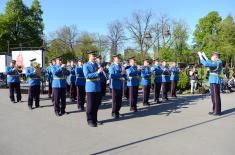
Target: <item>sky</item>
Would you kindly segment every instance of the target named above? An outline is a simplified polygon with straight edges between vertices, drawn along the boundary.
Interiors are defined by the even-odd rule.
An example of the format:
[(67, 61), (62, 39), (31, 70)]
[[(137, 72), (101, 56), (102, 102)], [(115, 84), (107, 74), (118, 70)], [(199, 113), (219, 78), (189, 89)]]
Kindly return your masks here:
[[(192, 1), (188, 0), (125, 0), (40, 0), (42, 7), (44, 13), (43, 16), (45, 27), (45, 34), (47, 35), (55, 31), (65, 25), (76, 25), (79, 31), (85, 31), (93, 33), (94, 32), (102, 34), (107, 34), (108, 30), (107, 27), (109, 23), (115, 20), (123, 20), (130, 17), (134, 11), (143, 10), (152, 10), (155, 16), (159, 17), (162, 15), (167, 15), (170, 19), (183, 20), (189, 27), (189, 31), (190, 37), (189, 42), (192, 42), (192, 36), (195, 26), (198, 22), (199, 18), (207, 15), (211, 11), (218, 11), (220, 15), (224, 18), (230, 14), (235, 18), (235, 0), (196, 0)], [(0, 0), (0, 13), (3, 13), (4, 11), (7, 0)], [(30, 6), (33, 0), (23, 0), (26, 5)]]

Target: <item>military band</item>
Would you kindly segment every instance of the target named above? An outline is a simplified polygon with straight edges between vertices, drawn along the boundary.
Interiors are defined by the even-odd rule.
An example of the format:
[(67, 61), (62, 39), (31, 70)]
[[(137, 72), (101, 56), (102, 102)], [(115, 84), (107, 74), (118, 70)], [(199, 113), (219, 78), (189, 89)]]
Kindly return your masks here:
[(69, 86), (69, 94), (71, 102), (75, 101), (76, 100), (77, 92), (76, 94), (76, 89), (75, 80), (76, 82), (75, 67), (76, 67), (74, 61), (72, 60), (71, 59), (70, 64), (67, 68), (69, 72), (68, 80)]
[(213, 107), (211, 112), (208, 113), (211, 115), (216, 115), (216, 116), (221, 114), (221, 103), (220, 92), (220, 88), (221, 80), (220, 75), (222, 71), (222, 61), (218, 58), (220, 58), (220, 53), (214, 51), (210, 61), (206, 56), (205, 53), (198, 52), (198, 54), (200, 59), (201, 65), (202, 63), (205, 67), (209, 67), (210, 71), (209, 76), (210, 90)]
[(170, 89), (169, 90), (170, 86), (170, 73), (171, 75), (170, 71), (169, 66), (168, 68), (167, 62), (168, 61), (164, 60), (163, 59), (161, 68), (163, 72), (162, 73), (162, 99), (167, 100), (168, 100), (168, 92)]
[[(69, 82), (70, 96), (72, 102), (76, 101), (78, 109), (82, 111), (86, 110), (87, 122), (89, 126), (96, 127), (99, 122), (97, 118), (98, 110), (102, 100), (102, 96), (105, 96), (106, 92), (107, 80), (109, 80), (109, 86), (112, 99), (112, 107), (111, 116), (115, 119), (119, 118), (123, 100), (123, 94), (126, 94), (126, 89), (128, 94), (126, 97), (129, 103), (130, 111), (137, 112), (137, 104), (139, 88), (141, 84), (142, 92), (142, 100), (143, 106), (150, 106), (149, 98), (150, 100), (151, 81), (153, 81), (154, 89), (154, 102), (161, 103), (163, 99), (166, 103), (168, 99), (168, 91), (170, 91), (170, 96), (176, 98), (177, 96), (177, 84), (179, 80), (179, 76), (180, 70), (177, 65), (177, 61), (173, 61), (170, 68), (166, 60), (163, 60), (161, 66), (159, 59), (155, 59), (151, 68), (149, 59), (143, 59), (143, 66), (137, 67), (136, 61), (135, 57), (129, 57), (129, 63), (121, 63), (121, 55), (117, 54), (112, 56), (113, 61), (109, 68), (107, 74), (104, 70), (105, 66), (101, 56), (96, 56), (96, 51), (89, 51), (87, 53), (89, 61), (83, 64), (83, 58), (76, 59), (76, 62), (72, 61), (66, 65), (61, 62), (61, 57), (53, 58), (50, 64), (47, 68), (48, 80), (48, 97), (51, 98), (54, 106), (54, 111), (56, 116), (63, 116), (66, 112), (66, 93), (67, 85), (66, 78)], [(218, 52), (214, 52), (210, 61), (204, 53), (198, 52), (201, 64), (209, 68), (210, 71), (209, 78), (211, 97), (213, 105), (212, 112), (209, 112), (210, 115), (221, 115), (220, 85), (221, 81), (220, 76), (222, 69), (222, 61), (219, 59), (220, 55)], [(35, 108), (40, 107), (40, 86), (44, 72), (35, 59), (30, 60), (30, 61), (30, 66), (26, 68), (26, 72), (27, 82), (29, 87), (28, 92), (28, 105), (29, 109), (33, 109), (33, 103), (35, 100)], [(16, 65), (16, 61), (13, 60), (10, 66), (6, 67), (7, 80), (9, 87), (10, 99), (14, 104), (15, 102), (14, 90), (17, 94), (16, 99), (17, 103), (21, 101), (20, 81), (19, 75), (22, 73), (22, 69)], [(160, 99), (160, 94), (162, 94), (162, 99)]]
[(177, 83), (179, 79), (179, 70), (177, 66), (175, 65), (177, 64), (176, 61), (173, 61), (172, 65), (170, 69), (171, 74), (170, 78), (171, 84), (171, 97), (173, 97), (177, 98), (176, 92), (177, 84)]
[(149, 99), (151, 84), (151, 74), (152, 76), (151, 70), (149, 65), (149, 61), (150, 60), (146, 59), (144, 61), (143, 67), (141, 71), (141, 78), (142, 78), (141, 80), (143, 101), (143, 105), (145, 106), (147, 106), (145, 105), (150, 106)]
[(160, 99), (159, 101), (161, 88), (162, 82), (162, 75), (163, 71), (160, 65), (159, 64), (159, 59), (155, 59), (155, 64), (153, 66), (154, 82), (154, 101), (157, 103), (161, 103)]
[(84, 111), (85, 97), (86, 97), (85, 86), (86, 81), (83, 71), (83, 59), (81, 58), (79, 59), (78, 60), (77, 65), (75, 70), (76, 78), (76, 82), (75, 82), (77, 90), (77, 103), (78, 109), (82, 109), (80, 110)]
[(135, 57), (131, 57), (130, 59), (129, 57), (129, 62), (130, 66), (126, 71), (128, 81), (127, 79), (127, 85), (129, 89), (129, 97), (130, 111), (138, 112), (137, 111), (137, 104), (138, 94), (139, 82), (140, 76), (140, 72), (137, 68), (136, 64), (136, 60)]
[(39, 104), (40, 98), (40, 88), (42, 73), (39, 65), (36, 61), (36, 59), (32, 59), (31, 61), (30, 59), (31, 65), (31, 66), (26, 68), (26, 75), (29, 87), (28, 92), (28, 107), (31, 111), (33, 108), (33, 101), (35, 101), (35, 108), (37, 108), (41, 105)]
[(98, 65), (95, 61), (96, 55), (94, 51), (89, 51), (91, 52), (88, 52), (89, 61), (88, 62), (84, 64), (83, 69), (84, 75), (86, 79), (85, 89), (86, 91), (87, 100), (86, 109), (87, 119), (88, 125), (92, 127), (96, 127), (97, 125), (97, 117), (98, 109), (101, 103), (101, 86), (100, 75), (103, 71), (103, 68), (98, 66)]
[(120, 113), (119, 112), (121, 108), (122, 104), (122, 100), (123, 86), (124, 77), (125, 73), (125, 69), (123, 68), (122, 67), (120, 63), (120, 55), (113, 55), (113, 63), (109, 68), (110, 87), (111, 88), (112, 96), (112, 116), (115, 118), (119, 118)]
[[(14, 60), (13, 59), (10, 65), (11, 66), (6, 67), (7, 81), (8, 87), (9, 85), (9, 96), (12, 103), (21, 102), (21, 98), (20, 81), (20, 73), (22, 73), (22, 69), (21, 67), (16, 65), (16, 61)], [(15, 101), (15, 97), (14, 92), (16, 92), (16, 99)]]
[(66, 70), (66, 65), (61, 63), (60, 58), (56, 58), (56, 64), (51, 68), (53, 76), (52, 86), (53, 92), (53, 98), (54, 104), (53, 102), (54, 107), (54, 111), (56, 116), (60, 116), (65, 114), (66, 102), (66, 77), (69, 73), (67, 69)]

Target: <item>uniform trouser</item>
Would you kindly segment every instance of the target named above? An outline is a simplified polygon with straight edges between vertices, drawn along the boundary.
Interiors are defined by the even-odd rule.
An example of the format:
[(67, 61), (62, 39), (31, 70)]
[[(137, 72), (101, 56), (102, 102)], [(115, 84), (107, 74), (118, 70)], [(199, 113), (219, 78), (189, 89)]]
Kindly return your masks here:
[(87, 98), (86, 108), (87, 120), (88, 123), (97, 123), (97, 115), (99, 106), (101, 103), (101, 93), (99, 92), (86, 92)]
[(211, 97), (213, 105), (213, 112), (216, 114), (220, 114), (221, 112), (221, 105), (220, 90), (220, 85), (218, 84), (212, 83), (214, 84), (210, 84)]
[(124, 94), (127, 99), (129, 99), (129, 87), (127, 86), (123, 89), (126, 89), (124, 91), (125, 93)]
[(38, 107), (39, 105), (40, 91), (40, 85), (37, 85), (33, 86), (29, 86), (28, 95), (28, 106), (33, 106), (33, 100), (35, 100), (35, 106)]
[(171, 95), (172, 97), (176, 97), (176, 91), (177, 85), (177, 81), (173, 81), (172, 79), (171, 84)]
[(48, 82), (48, 96), (51, 97), (52, 93), (52, 81), (50, 79)]
[(120, 115), (119, 114), (119, 112), (121, 108), (122, 102), (122, 93), (123, 93), (122, 89), (112, 89), (112, 114)]
[(137, 104), (138, 92), (138, 86), (129, 86), (129, 103), (131, 108), (137, 108)]
[(144, 86), (142, 87), (143, 99), (143, 103), (148, 103), (149, 98), (150, 94), (150, 89), (151, 85), (146, 85), (148, 86)]
[(102, 81), (104, 82), (101, 82), (101, 95), (102, 97), (106, 95), (106, 81)]
[(169, 82), (162, 82), (162, 97), (163, 99), (167, 99), (168, 97), (167, 92), (168, 94), (169, 88), (171, 83)]
[(68, 82), (66, 80), (66, 96), (69, 97), (70, 93), (70, 86)]
[(159, 100), (161, 88), (162, 83), (155, 83), (154, 86), (154, 90), (155, 100)]
[(66, 104), (66, 88), (53, 88), (54, 108), (55, 112), (61, 113), (59, 112), (65, 112)]
[(86, 94), (85, 91), (85, 86), (77, 86), (77, 105), (81, 107), (84, 107)]
[(17, 101), (20, 101), (21, 100), (21, 96), (20, 83), (14, 82), (10, 83), (9, 84), (9, 93), (10, 95), (9, 96), (11, 101), (15, 101), (14, 91), (15, 92), (16, 90), (16, 97)]
[(76, 91), (76, 87), (75, 82), (71, 82), (70, 85), (70, 98), (72, 99), (76, 99), (76, 93), (77, 95)]

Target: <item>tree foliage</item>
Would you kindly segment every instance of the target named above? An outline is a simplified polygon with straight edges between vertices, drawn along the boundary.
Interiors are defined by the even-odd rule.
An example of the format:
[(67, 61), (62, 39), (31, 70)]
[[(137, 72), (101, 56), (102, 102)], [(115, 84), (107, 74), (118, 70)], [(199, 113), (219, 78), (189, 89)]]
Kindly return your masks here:
[(1, 15), (0, 16), (0, 50), (6, 52), (8, 48), (7, 43), (8, 41), (10, 45), (10, 47), (17, 47), (21, 46), (30, 47), (30, 46), (37, 47), (42, 45), (43, 31), (44, 27), (43, 24), (42, 14), (43, 14), (40, 4), (38, 0), (34, 0), (32, 4), (31, 8), (29, 8), (24, 4), (22, 0), (8, 0), (5, 8), (5, 12)]

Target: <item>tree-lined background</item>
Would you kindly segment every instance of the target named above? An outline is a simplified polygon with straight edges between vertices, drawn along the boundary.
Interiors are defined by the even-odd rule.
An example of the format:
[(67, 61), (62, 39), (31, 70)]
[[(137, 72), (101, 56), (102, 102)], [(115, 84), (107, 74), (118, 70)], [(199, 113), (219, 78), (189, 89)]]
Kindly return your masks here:
[(67, 58), (82, 57), (86, 59), (85, 52), (89, 50), (95, 50), (107, 60), (109, 60), (111, 55), (119, 53), (126, 59), (131, 56), (136, 56), (139, 64), (143, 58), (154, 58), (167, 59), (169, 62), (175, 59), (180, 62), (191, 63), (197, 63), (197, 58), (195, 52), (199, 50), (205, 51), (209, 58), (212, 51), (219, 51), (222, 55), (222, 60), (233, 65), (235, 62), (235, 24), (232, 14), (223, 19), (217, 11), (210, 12), (205, 16), (198, 19), (198, 23), (193, 31), (193, 43), (189, 44), (190, 30), (186, 22), (178, 19), (173, 19), (165, 15), (149, 10), (140, 10), (135, 12), (121, 20), (117, 19), (107, 24), (107, 34), (92, 33), (81, 30), (75, 25), (65, 25), (54, 31), (44, 35), (44, 25), (42, 16), (43, 10), (38, 0), (34, 0), (30, 7), (26, 6), (22, 0), (8, 0), (4, 12), (0, 14), (0, 53), (10, 52), (13, 48), (20, 47), (35, 47), (44, 48), (47, 53), (48, 60), (56, 56), (62, 55)]

